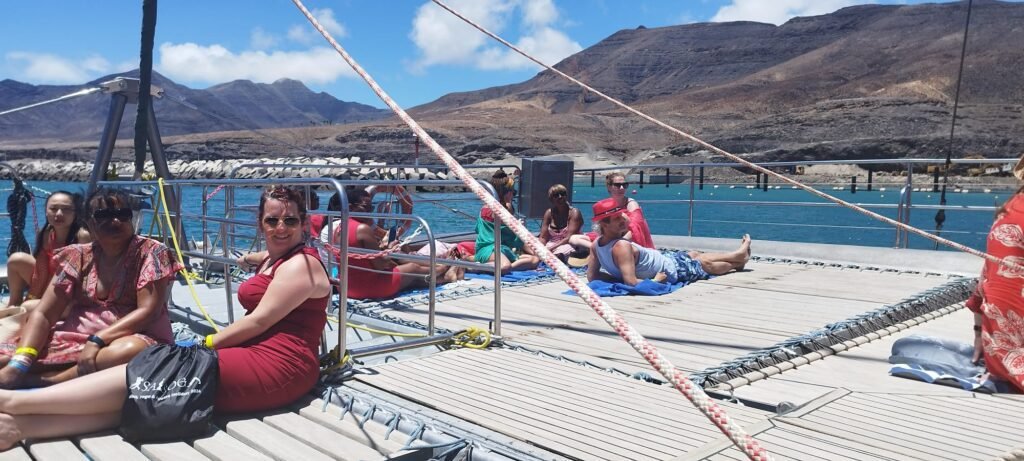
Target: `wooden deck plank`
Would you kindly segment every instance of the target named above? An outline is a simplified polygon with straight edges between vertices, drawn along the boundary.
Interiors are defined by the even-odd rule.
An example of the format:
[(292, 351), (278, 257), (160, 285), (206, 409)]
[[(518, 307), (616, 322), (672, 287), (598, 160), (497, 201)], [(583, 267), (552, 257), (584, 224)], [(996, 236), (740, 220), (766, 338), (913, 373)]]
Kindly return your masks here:
[(899, 460), (930, 460), (938, 458), (926, 453), (907, 446), (901, 443), (894, 443), (887, 438), (877, 438), (867, 437), (855, 432), (836, 431), (833, 427), (800, 418), (787, 418), (783, 417), (774, 419), (779, 428), (789, 430), (804, 429), (804, 436), (813, 436), (824, 435), (843, 440), (856, 446), (863, 447), (868, 451), (872, 453), (879, 450), (895, 454)]
[(816, 412), (798, 418), (790, 418), (785, 421), (795, 425), (797, 420), (815, 424), (831, 433), (840, 434), (845, 438), (851, 438), (858, 437), (864, 440), (884, 440), (890, 444), (902, 446), (921, 455), (927, 455), (929, 459), (958, 459), (960, 456), (955, 456), (946, 451), (945, 447), (937, 447), (901, 432), (886, 432), (881, 434), (872, 428), (861, 425), (849, 425), (842, 421), (838, 421), (830, 417), (819, 416)]
[(583, 459), (652, 459), (648, 457), (632, 456), (630, 451), (602, 441), (588, 440), (584, 432), (586, 428), (574, 427), (566, 428), (554, 424), (535, 420), (530, 412), (534, 408), (510, 407), (495, 404), (492, 400), (477, 400), (458, 395), (450, 396), (446, 393), (401, 387), (404, 380), (378, 377), (371, 384), (387, 391), (427, 406), (533, 444), (545, 449)]
[[(544, 410), (540, 415), (547, 414), (556, 419), (565, 418), (593, 427), (593, 435), (599, 437), (603, 435), (609, 439), (618, 438), (645, 446), (649, 443), (654, 444), (662, 443), (665, 435), (674, 434), (679, 437), (685, 437), (690, 430), (674, 429), (669, 424), (661, 424), (659, 428), (665, 434), (655, 434), (639, 428), (651, 425), (651, 412), (631, 411), (637, 409), (631, 405), (626, 405), (621, 402), (621, 396), (602, 400), (595, 394), (590, 393), (590, 399), (580, 399), (577, 393), (564, 391), (553, 385), (551, 380), (547, 384), (533, 385), (527, 381), (516, 379), (511, 373), (504, 377), (497, 375), (494, 380), (483, 381), (483, 383), (491, 383), (504, 379), (509, 383), (508, 389), (491, 387), (491, 397), (503, 400), (512, 404), (530, 398), (530, 403)], [(457, 372), (461, 369), (456, 365), (446, 367), (436, 360), (429, 365), (441, 371)], [(621, 424), (613, 429), (602, 425), (610, 417), (616, 418)], [(557, 379), (565, 384), (573, 384), (572, 376), (563, 376)], [(653, 406), (646, 410), (655, 410)], [(456, 391), (461, 388), (453, 386)], [(598, 405), (587, 405), (594, 402)]]
[(226, 424), (226, 432), (233, 437), (241, 441), (273, 459), (279, 461), (329, 461), (331, 458), (261, 421), (253, 419), (231, 421)]
[[(705, 418), (693, 412), (693, 406), (675, 388), (654, 385), (629, 378), (588, 369), (580, 370), (578, 365), (561, 363), (537, 371), (527, 359), (537, 359), (523, 353), (502, 353), (500, 357), (490, 357), (486, 354), (465, 354), (477, 359), (471, 362), (450, 360), (446, 367), (444, 353), (431, 361), (430, 366), (452, 371), (471, 369), (482, 384), (504, 384), (518, 391), (538, 393), (557, 402), (571, 402), (578, 411), (607, 417), (611, 414), (624, 423), (632, 421), (642, 425), (648, 425), (653, 414), (660, 419), (675, 421), (682, 425), (686, 421), (696, 421), (697, 428), (706, 428)], [(737, 419), (745, 423), (763, 419), (768, 413), (738, 407), (735, 411)], [(667, 424), (659, 427), (659, 431), (672, 432), (674, 426)], [(579, 389), (585, 389), (589, 399), (579, 400)], [(687, 433), (694, 429), (681, 427), (677, 430)], [(622, 395), (630, 395), (628, 402), (622, 399)]]
[(72, 442), (66, 439), (56, 439), (58, 440), (35, 441), (30, 441), (28, 450), (31, 456), (38, 461), (50, 461), (73, 460), (73, 459), (84, 460), (88, 459), (86, 455)]
[(328, 405), (326, 411), (322, 411), (322, 401), (318, 399), (308, 405), (301, 408), (298, 412), (301, 416), (341, 434), (346, 437), (372, 449), (382, 454), (388, 454), (400, 451), (408, 437), (398, 431), (393, 431), (389, 438), (385, 439), (382, 433), (374, 432), (374, 422), (369, 422), (360, 428), (352, 413), (346, 414), (344, 419), (339, 419), (342, 410), (334, 405)]
[(270, 461), (271, 459), (221, 430), (218, 430), (210, 435), (194, 441), (192, 445), (198, 451), (213, 461), (231, 461), (240, 459), (258, 461)]
[(990, 456), (998, 455), (1000, 451), (984, 447), (974, 442), (963, 440), (962, 435), (950, 430), (944, 431), (938, 430), (932, 431), (920, 426), (920, 421), (914, 418), (912, 414), (896, 414), (879, 411), (873, 413), (860, 411), (848, 405), (843, 405), (841, 401), (827, 405), (811, 414), (823, 420), (827, 419), (844, 424), (868, 427), (872, 432), (879, 436), (883, 436), (897, 432), (910, 436), (913, 441), (929, 445), (941, 445), (944, 452), (966, 456), (987, 452)]
[[(939, 400), (934, 410), (930, 411), (916, 402), (908, 402), (904, 395), (867, 395), (858, 393), (855, 399), (844, 402), (844, 410), (859, 414), (887, 414), (912, 415), (917, 426), (935, 429), (938, 432), (950, 432), (949, 437), (953, 440), (961, 440), (983, 445), (996, 446), (1007, 440), (1024, 440), (1024, 429), (1015, 423), (1019, 418), (1019, 412), (1016, 416), (1000, 415), (992, 411), (974, 411), (968, 406), (970, 401), (976, 399), (971, 397), (957, 398), (934, 397)], [(990, 402), (986, 409), (996, 410), (999, 406), (998, 402)], [(955, 408), (958, 413), (951, 418), (950, 410)], [(984, 399), (984, 396), (977, 396), (977, 399)]]
[(15, 446), (5, 451), (0, 452), (0, 461), (32, 461), (32, 459), (28, 452), (24, 448), (20, 446)]
[(369, 447), (294, 413), (288, 412), (263, 418), (263, 422), (301, 441), (333, 459), (344, 461), (356, 461), (364, 459), (379, 459), (383, 454)]
[(124, 440), (119, 434), (107, 433), (96, 434), (77, 437), (78, 443), (82, 450), (94, 461), (146, 461), (148, 458), (132, 445)]
[(184, 442), (159, 443), (147, 444), (141, 446), (141, 452), (149, 459), (155, 461), (209, 461), (209, 458), (191, 446)]

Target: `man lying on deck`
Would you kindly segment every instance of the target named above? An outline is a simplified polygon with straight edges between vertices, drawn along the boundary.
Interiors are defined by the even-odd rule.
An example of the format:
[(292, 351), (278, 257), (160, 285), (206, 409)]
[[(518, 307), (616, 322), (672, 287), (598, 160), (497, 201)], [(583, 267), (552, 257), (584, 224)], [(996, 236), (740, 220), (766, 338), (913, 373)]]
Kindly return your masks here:
[(666, 256), (656, 250), (646, 248), (623, 238), (629, 230), (629, 221), (626, 208), (620, 206), (612, 199), (605, 199), (593, 204), (595, 230), (599, 236), (592, 248), (588, 262), (587, 275), (590, 280), (602, 280), (624, 283), (635, 287), (640, 280), (651, 279), (673, 283), (680, 281), (692, 282), (706, 279), (713, 275), (722, 275), (734, 270), (742, 270), (750, 257), (750, 235), (744, 235), (738, 249), (729, 253), (678, 252), (672, 257)]

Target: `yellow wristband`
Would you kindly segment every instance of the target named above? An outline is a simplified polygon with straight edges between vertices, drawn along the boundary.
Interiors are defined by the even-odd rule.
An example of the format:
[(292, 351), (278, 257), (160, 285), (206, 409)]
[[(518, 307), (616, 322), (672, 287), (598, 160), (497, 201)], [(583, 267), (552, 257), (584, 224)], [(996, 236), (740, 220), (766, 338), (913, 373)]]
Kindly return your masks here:
[(16, 349), (15, 355), (22, 354), (30, 356), (34, 358), (38, 357), (38, 350), (32, 347), (28, 346), (23, 346)]
[(204, 346), (209, 349), (213, 349), (214, 344), (213, 341), (213, 334), (212, 334), (205, 336)]

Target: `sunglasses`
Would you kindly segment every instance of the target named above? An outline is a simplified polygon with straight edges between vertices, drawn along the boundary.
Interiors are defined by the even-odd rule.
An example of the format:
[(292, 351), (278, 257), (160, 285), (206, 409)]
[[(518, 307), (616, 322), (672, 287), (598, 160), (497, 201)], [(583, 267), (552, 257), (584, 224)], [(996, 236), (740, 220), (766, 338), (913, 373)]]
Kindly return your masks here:
[(265, 217), (262, 221), (265, 226), (272, 228), (277, 228), (282, 221), (285, 226), (290, 228), (298, 226), (301, 222), (301, 219), (297, 217), (287, 217), (283, 218), (271, 217)]
[(97, 222), (107, 222), (116, 219), (122, 222), (129, 222), (133, 217), (133, 210), (130, 208), (105, 208), (95, 210), (92, 215), (93, 220)]
[(611, 187), (624, 189), (629, 187), (630, 183), (628, 182), (617, 182), (611, 184)]
[(557, 198), (566, 197), (568, 193), (564, 192), (557, 192), (553, 194), (552, 193), (551, 198)]

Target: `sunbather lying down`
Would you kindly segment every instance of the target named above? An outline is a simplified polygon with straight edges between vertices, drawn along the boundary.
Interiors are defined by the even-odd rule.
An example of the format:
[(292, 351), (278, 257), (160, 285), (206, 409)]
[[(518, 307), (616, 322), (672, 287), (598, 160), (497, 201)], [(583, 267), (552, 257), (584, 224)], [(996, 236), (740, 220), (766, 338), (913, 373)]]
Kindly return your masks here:
[(691, 282), (706, 279), (713, 275), (721, 275), (734, 270), (742, 270), (750, 257), (750, 235), (743, 235), (739, 248), (730, 253), (703, 253), (697, 252), (677, 253), (672, 257), (666, 256), (656, 250), (645, 248), (623, 238), (629, 229), (625, 208), (617, 206), (613, 201), (607, 199), (598, 202), (593, 206), (595, 230), (600, 236), (593, 245), (588, 264), (587, 274), (590, 280), (604, 280), (636, 285), (640, 280), (651, 279), (673, 283), (680, 281)]

